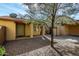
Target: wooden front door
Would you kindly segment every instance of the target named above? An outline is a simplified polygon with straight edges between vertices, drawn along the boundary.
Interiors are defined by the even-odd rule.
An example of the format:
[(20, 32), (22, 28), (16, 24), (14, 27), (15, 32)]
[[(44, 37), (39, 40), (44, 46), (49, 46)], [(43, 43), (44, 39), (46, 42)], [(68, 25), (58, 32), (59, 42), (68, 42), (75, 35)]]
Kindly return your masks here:
[(25, 25), (23, 24), (17, 24), (16, 27), (16, 36), (19, 37), (24, 37), (25, 35)]

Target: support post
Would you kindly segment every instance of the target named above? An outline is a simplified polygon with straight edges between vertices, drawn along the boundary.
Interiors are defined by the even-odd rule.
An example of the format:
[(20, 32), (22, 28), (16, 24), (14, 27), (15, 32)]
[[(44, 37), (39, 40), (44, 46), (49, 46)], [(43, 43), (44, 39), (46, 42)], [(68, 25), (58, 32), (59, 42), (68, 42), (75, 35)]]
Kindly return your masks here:
[(30, 23), (30, 30), (29, 28), (30, 32), (30, 38), (33, 38), (33, 23)]
[(42, 35), (45, 35), (45, 28), (46, 27), (42, 26)]

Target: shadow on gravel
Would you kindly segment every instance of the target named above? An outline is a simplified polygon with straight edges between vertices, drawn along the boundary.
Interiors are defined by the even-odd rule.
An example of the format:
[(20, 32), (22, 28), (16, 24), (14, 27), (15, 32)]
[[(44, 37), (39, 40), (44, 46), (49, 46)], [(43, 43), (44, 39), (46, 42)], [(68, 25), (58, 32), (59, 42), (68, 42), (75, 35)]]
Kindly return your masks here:
[(35, 37), (31, 39), (23, 39), (19, 40), (9, 41), (4, 45), (6, 49), (7, 54), (6, 55), (12, 56), (22, 54), (36, 49), (46, 46), (50, 44), (50, 41), (46, 39), (44, 40), (43, 41), (42, 37)]

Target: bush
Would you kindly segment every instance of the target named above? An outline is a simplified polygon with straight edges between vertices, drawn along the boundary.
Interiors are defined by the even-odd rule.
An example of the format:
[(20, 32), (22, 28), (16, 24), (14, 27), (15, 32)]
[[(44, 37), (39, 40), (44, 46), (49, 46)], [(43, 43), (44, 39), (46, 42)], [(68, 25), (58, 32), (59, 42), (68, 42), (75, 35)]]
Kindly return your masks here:
[(6, 55), (5, 54), (5, 48), (2, 46), (0, 46), (0, 56)]

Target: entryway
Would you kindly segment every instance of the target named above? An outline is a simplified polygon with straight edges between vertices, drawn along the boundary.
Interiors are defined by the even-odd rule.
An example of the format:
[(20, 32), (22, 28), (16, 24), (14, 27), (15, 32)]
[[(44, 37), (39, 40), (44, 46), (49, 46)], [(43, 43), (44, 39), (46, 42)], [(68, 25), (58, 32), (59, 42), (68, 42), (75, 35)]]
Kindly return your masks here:
[(24, 37), (25, 35), (25, 24), (16, 24), (16, 37)]

